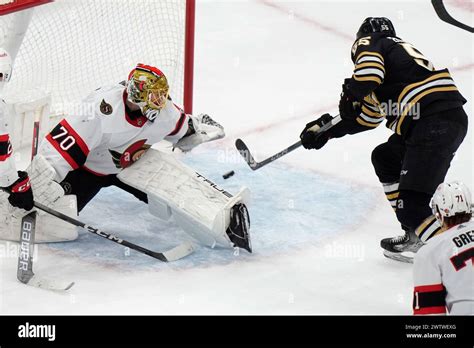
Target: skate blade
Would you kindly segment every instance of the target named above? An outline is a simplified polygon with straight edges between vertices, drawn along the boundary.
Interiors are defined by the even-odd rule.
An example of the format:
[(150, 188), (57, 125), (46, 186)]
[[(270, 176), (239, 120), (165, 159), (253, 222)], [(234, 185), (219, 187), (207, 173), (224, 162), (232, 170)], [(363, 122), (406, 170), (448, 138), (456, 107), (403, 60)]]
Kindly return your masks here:
[(390, 259), (401, 262), (405, 263), (409, 263), (412, 264), (413, 262), (413, 258), (412, 256), (404, 255), (401, 253), (396, 253), (385, 250), (384, 249), (383, 254), (384, 256)]

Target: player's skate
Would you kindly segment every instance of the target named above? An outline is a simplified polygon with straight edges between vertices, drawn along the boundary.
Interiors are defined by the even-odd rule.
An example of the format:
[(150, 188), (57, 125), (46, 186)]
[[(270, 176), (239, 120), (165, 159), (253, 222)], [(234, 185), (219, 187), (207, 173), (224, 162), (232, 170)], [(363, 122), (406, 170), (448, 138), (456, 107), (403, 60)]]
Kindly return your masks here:
[(230, 223), (228, 228), (226, 232), (228, 236), (232, 242), (237, 247), (245, 249), (251, 253), (252, 251), (249, 232), (250, 226), (250, 221), (249, 214), (247, 208), (245, 204), (240, 203), (233, 206), (230, 211), (231, 217)]
[(413, 263), (413, 257), (401, 254), (405, 252), (415, 253), (423, 246), (423, 242), (420, 241), (413, 231), (406, 231), (404, 235), (399, 236), (391, 238), (386, 238), (381, 240), (381, 246), (384, 250), (384, 256), (399, 261), (409, 263)]

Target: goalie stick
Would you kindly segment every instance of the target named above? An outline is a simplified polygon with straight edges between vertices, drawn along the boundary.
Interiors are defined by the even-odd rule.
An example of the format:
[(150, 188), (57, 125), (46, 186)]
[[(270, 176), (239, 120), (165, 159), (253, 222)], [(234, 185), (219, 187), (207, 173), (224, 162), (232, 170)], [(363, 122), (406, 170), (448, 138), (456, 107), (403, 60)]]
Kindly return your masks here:
[(31, 161), (35, 157), (38, 151), (39, 143), (40, 122), (41, 116), (43, 112), (44, 107), (38, 108), (40, 109), (35, 110), (35, 116), (33, 128), (32, 148), (31, 155)]
[(89, 232), (111, 241), (142, 253), (164, 262), (176, 261), (192, 253), (194, 250), (192, 243), (186, 242), (164, 252), (156, 252), (145, 248), (122, 239), (93, 227), (85, 224), (66, 215), (52, 209), (42, 204), (35, 202), (34, 204), (37, 208), (46, 212), (58, 218), (71, 224), (82, 228)]
[(65, 291), (70, 289), (74, 284), (74, 282), (61, 281), (42, 277), (34, 274), (33, 269), (33, 257), (35, 236), (36, 218), (36, 212), (32, 212), (22, 218), (21, 225), (20, 245), (18, 261), (17, 278), (19, 281), (27, 285), (54, 291)]
[(432, 4), (439, 18), (443, 21), (472, 33), (474, 33), (474, 28), (467, 25), (458, 21), (451, 16), (446, 9), (443, 0), (431, 0)]
[[(237, 139), (235, 143), (236, 148), (244, 159), (251, 169), (255, 171), (268, 164), (271, 163), (289, 153), (303, 145), (302, 144), (301, 141), (296, 142), (283, 150), (264, 160), (260, 162), (256, 162), (249, 149), (245, 143), (241, 139)], [(341, 117), (338, 115), (328, 123), (322, 126), (316, 133), (322, 133), (327, 130), (331, 128), (335, 125), (341, 121)]]

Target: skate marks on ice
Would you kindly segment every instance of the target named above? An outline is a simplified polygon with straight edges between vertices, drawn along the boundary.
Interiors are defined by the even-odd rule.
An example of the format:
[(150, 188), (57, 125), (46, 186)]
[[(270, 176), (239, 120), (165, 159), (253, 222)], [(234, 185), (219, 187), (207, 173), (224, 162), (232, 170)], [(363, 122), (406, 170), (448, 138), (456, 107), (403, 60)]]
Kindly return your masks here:
[[(217, 248), (213, 249), (198, 245), (195, 252), (186, 258), (167, 264), (97, 237), (85, 231), (80, 231), (78, 240), (70, 243), (52, 243), (47, 246), (49, 250), (76, 257), (82, 261), (110, 266), (118, 266), (124, 270), (169, 268), (178, 269), (200, 266), (222, 265), (238, 261), (239, 262), (290, 252), (323, 242), (325, 238), (334, 236), (364, 222), (367, 212), (373, 208), (376, 201), (374, 190), (368, 187), (358, 186), (310, 171), (303, 171), (278, 162), (258, 171), (252, 172), (243, 161), (234, 161), (230, 164), (219, 160), (214, 152), (183, 156), (182, 160), (221, 187), (232, 193), (236, 193), (243, 184), (251, 189), (252, 199), (249, 209), (251, 222), (251, 235), (254, 254), (249, 254), (241, 249), (237, 254), (233, 250)], [(109, 233), (156, 251), (167, 250), (189, 239), (188, 235), (181, 231), (172, 221), (162, 221), (148, 213), (148, 207), (129, 194), (117, 188), (108, 188), (101, 191), (91, 203), (81, 212), (80, 219)], [(222, 179), (222, 174), (232, 169), (236, 174), (228, 180)]]

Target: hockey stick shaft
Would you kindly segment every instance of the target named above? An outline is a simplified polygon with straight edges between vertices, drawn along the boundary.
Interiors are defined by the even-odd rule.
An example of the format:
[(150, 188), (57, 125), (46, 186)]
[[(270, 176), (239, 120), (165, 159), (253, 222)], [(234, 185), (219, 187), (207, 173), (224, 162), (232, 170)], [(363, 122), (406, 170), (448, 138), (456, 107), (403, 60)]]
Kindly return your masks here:
[[(268, 164), (273, 162), (278, 159), (302, 146), (301, 141), (296, 142), (283, 150), (260, 162), (256, 162), (250, 151), (246, 145), (241, 139), (237, 139), (235, 144), (240, 153), (252, 170), (256, 170)], [(332, 121), (322, 126), (316, 133), (321, 134), (335, 125), (341, 121), (341, 118), (338, 114)]]
[(33, 128), (32, 150), (31, 155), (31, 161), (35, 157), (38, 151), (39, 143), (40, 123), (41, 116), (43, 112), (43, 107), (39, 108), (41, 109), (35, 111), (35, 118)]
[(153, 251), (119, 238), (113, 235), (100, 230), (68, 216), (37, 202), (34, 202), (35, 207), (43, 211), (71, 224), (84, 229), (91, 233), (95, 234), (101, 237), (134, 250), (147, 255), (164, 262), (172, 261), (186, 256), (192, 252), (192, 245), (189, 244), (182, 248), (179, 245), (176, 249), (180, 248), (179, 252), (171, 251), (163, 253)]
[(432, 4), (439, 18), (443, 21), (452, 25), (473, 33), (474, 33), (474, 28), (467, 25), (458, 21), (451, 16), (446, 9), (443, 0), (432, 0)]

